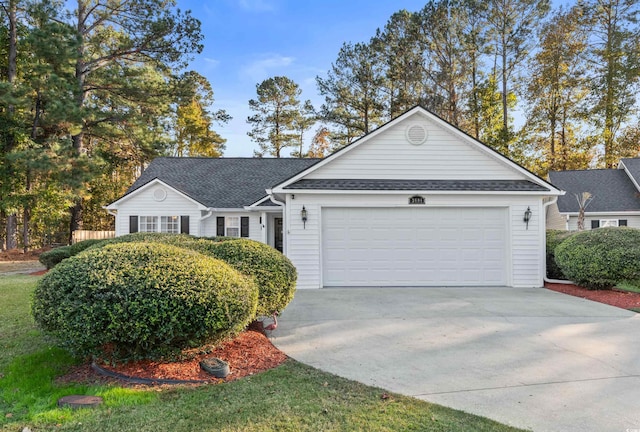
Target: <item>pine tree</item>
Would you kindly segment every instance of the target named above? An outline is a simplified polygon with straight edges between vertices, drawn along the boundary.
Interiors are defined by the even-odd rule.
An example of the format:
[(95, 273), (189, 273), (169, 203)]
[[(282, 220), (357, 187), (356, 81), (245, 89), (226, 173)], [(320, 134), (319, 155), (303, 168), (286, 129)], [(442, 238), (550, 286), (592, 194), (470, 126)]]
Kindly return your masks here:
[(574, 8), (566, 12), (558, 11), (541, 30), (540, 49), (529, 62), (530, 78), (526, 94), (530, 107), (528, 114), (528, 129), (532, 135), (533, 145), (540, 149), (538, 164), (540, 168), (538, 172), (545, 176), (548, 170), (560, 170), (586, 168), (590, 157), (588, 150), (583, 148), (582, 143), (577, 134), (584, 119), (582, 109), (587, 93), (585, 77), (587, 66), (583, 60), (587, 45), (587, 35), (579, 23), (580, 9)]
[(299, 144), (297, 122), (301, 115), (300, 97), (301, 91), (298, 85), (288, 77), (276, 76), (265, 80), (256, 85), (257, 99), (249, 100), (249, 106), (255, 113), (246, 120), (253, 127), (248, 134), (259, 146), (259, 150), (254, 151), (255, 157), (263, 157), (269, 155), (278, 158), (282, 157), (283, 150), (289, 147), (295, 147)]
[(640, 31), (638, 24), (640, 8), (636, 0), (592, 0), (580, 3), (584, 24), (590, 35), (588, 56), (590, 69), (592, 106), (591, 111), (599, 129), (599, 143), (603, 149), (603, 166), (610, 168), (615, 167), (624, 150), (618, 141), (619, 132), (634, 111), (640, 75), (640, 60), (637, 54), (640, 43)]
[(384, 98), (381, 91), (384, 79), (383, 68), (372, 45), (360, 43), (355, 44), (345, 43), (340, 50), (338, 57), (325, 78), (316, 77), (318, 89), (321, 95), (325, 97), (325, 101), (320, 110), (322, 120), (337, 127), (335, 138), (342, 145), (348, 144), (357, 138), (368, 133), (384, 122), (386, 118), (384, 114)]
[(486, 19), (495, 58), (495, 68), (501, 92), (502, 114), (502, 122), (498, 150), (509, 156), (510, 143), (514, 136), (512, 125), (509, 114), (510, 104), (508, 99), (510, 94), (514, 94), (513, 89), (520, 65), (527, 59), (536, 30), (549, 10), (549, 0), (487, 0)]

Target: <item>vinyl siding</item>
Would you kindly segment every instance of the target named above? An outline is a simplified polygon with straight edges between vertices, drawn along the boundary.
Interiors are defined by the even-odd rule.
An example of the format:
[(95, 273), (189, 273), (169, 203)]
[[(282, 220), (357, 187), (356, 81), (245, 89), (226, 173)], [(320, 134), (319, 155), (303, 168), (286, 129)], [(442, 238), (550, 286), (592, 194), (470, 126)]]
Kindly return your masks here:
[(222, 217), (234, 216), (237, 217), (249, 217), (249, 239), (250, 239), (262, 242), (262, 227), (260, 223), (260, 213), (238, 212), (221, 212), (219, 213), (213, 213), (212, 216), (208, 217), (202, 221), (202, 226), (201, 237), (215, 237), (217, 233), (216, 217)]
[[(470, 195), (426, 195), (426, 207), (455, 207), (463, 211), (465, 207), (496, 207), (505, 208), (508, 212), (508, 224), (506, 228), (507, 243), (506, 284), (513, 287), (538, 287), (542, 285), (542, 269), (544, 244), (543, 224), (539, 223), (542, 210), (542, 197), (536, 197)], [(298, 270), (298, 288), (322, 288), (322, 213), (324, 208), (331, 207), (416, 207), (407, 205), (409, 196), (400, 195), (378, 194), (365, 196), (354, 194), (335, 195), (325, 194), (295, 194), (295, 200), (288, 196), (287, 215), (287, 246), (286, 253)], [(528, 206), (533, 214), (527, 230), (523, 220), (523, 215)], [(308, 212), (308, 220), (304, 229), (300, 216), (303, 204)]]
[[(627, 227), (640, 228), (640, 216), (636, 215), (627, 216), (625, 215), (617, 215), (591, 216), (587, 215), (585, 218), (585, 230), (591, 230), (591, 220), (614, 219), (627, 219)], [(577, 222), (577, 216), (570, 216), (569, 223), (569, 231), (575, 231), (578, 229)]]
[[(189, 216), (189, 232), (193, 235), (198, 235), (199, 227), (200, 211), (195, 203), (185, 198), (171, 189), (159, 185), (153, 186), (134, 195), (119, 204), (117, 213), (115, 230), (117, 236), (129, 234), (129, 216), (133, 215), (142, 216)], [(164, 200), (158, 202), (154, 198), (154, 191), (159, 188), (166, 190), (166, 196)]]
[(566, 230), (567, 226), (566, 221), (566, 217), (560, 214), (557, 203), (551, 205), (547, 208), (546, 223), (546, 228), (549, 229), (562, 230)]
[[(525, 179), (524, 175), (509, 167), (492, 155), (468, 143), (417, 113), (404, 122), (396, 125), (341, 155), (326, 165), (304, 177), (311, 179), (429, 179), (508, 180)], [(420, 145), (411, 145), (405, 136), (407, 128), (418, 123), (427, 129), (428, 135), (426, 142)]]

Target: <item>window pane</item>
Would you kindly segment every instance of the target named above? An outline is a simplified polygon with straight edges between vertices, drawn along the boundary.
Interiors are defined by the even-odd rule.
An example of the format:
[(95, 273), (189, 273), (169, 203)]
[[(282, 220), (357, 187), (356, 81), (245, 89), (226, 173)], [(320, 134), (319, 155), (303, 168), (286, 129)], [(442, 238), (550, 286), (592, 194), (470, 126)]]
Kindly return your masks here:
[(161, 233), (179, 233), (179, 216), (161, 216)]
[(226, 236), (233, 237), (239, 237), (240, 235), (240, 217), (233, 217), (230, 216), (226, 217)]
[(157, 232), (157, 217), (155, 216), (140, 216), (139, 221), (139, 231), (142, 232)]

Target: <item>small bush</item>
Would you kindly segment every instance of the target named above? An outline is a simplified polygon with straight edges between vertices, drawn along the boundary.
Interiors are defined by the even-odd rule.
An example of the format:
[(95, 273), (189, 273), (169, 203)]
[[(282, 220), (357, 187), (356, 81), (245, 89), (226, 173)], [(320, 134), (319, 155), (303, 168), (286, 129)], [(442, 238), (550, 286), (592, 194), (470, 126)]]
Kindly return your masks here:
[(564, 280), (566, 277), (560, 268), (556, 263), (555, 258), (555, 248), (574, 233), (573, 232), (557, 230), (547, 230), (546, 235), (546, 255), (547, 277), (553, 279), (557, 279)]
[(611, 227), (576, 233), (561, 243), (555, 250), (555, 261), (566, 276), (577, 284), (592, 289), (609, 289), (622, 281), (640, 279), (640, 229), (621, 227)]
[(38, 258), (40, 263), (44, 265), (47, 269), (51, 269), (63, 260), (71, 256), (71, 246), (61, 246), (53, 249), (42, 253)]
[(227, 241), (216, 243), (204, 240), (189, 244), (187, 247), (192, 247), (201, 252), (222, 260), (241, 272), (254, 278), (259, 290), (259, 295), (257, 311), (258, 316), (271, 314), (282, 311), (290, 302), (294, 295), (297, 277), (296, 269), (287, 257), (268, 245), (248, 239), (241, 239), (234, 241)]
[(177, 353), (183, 349), (221, 341), (242, 331), (255, 315), (258, 293), (255, 283), (223, 262), (192, 251), (157, 243), (109, 244), (98, 249), (89, 250), (62, 262), (41, 279), (34, 293), (32, 311), (37, 324), (48, 334), (57, 338), (62, 346), (76, 355), (96, 355), (122, 361), (145, 358), (156, 359)]

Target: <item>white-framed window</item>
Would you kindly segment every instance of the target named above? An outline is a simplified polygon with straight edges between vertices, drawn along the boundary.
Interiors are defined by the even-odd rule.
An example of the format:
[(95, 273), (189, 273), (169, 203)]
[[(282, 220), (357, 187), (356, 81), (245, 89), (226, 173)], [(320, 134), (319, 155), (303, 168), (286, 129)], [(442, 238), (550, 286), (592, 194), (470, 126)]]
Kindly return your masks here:
[(160, 233), (180, 233), (180, 220), (179, 216), (161, 216), (160, 219), (161, 220), (160, 227)]
[(609, 227), (618, 227), (619, 225), (619, 220), (617, 219), (601, 219), (599, 222), (599, 226), (600, 228)]
[(225, 219), (225, 235), (229, 237), (240, 237), (240, 217), (236, 216), (227, 216)]
[(139, 232), (158, 232), (158, 220), (157, 216), (139, 216)]
[(150, 232), (173, 233), (180, 233), (180, 216), (139, 216), (139, 232)]

